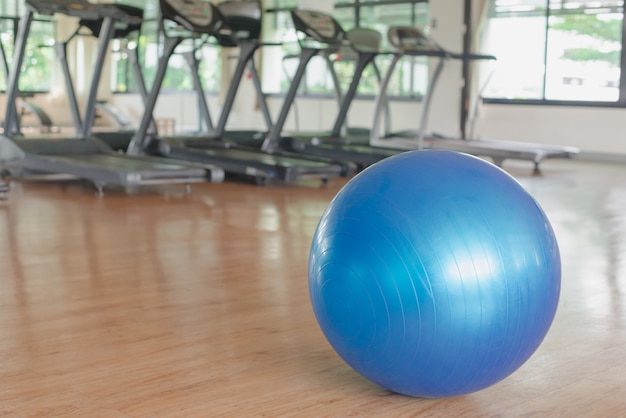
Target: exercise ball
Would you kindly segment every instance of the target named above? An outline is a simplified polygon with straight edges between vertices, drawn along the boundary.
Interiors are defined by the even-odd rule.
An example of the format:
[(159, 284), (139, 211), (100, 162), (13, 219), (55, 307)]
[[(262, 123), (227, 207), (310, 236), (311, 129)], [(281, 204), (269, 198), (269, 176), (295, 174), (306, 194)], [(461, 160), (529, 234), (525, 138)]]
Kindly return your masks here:
[(550, 223), (540, 206), (513, 177), (494, 165), (476, 157), (449, 151), (423, 150), (403, 153), (374, 164), (350, 180), (336, 195), (323, 214), (314, 235), (309, 258), (309, 292), (315, 316), (328, 342), (345, 362), (369, 380), (391, 391), (411, 396), (434, 398), (466, 395), (501, 381), (525, 363), (544, 339), (555, 316), (559, 297), (561, 269), (558, 245)]

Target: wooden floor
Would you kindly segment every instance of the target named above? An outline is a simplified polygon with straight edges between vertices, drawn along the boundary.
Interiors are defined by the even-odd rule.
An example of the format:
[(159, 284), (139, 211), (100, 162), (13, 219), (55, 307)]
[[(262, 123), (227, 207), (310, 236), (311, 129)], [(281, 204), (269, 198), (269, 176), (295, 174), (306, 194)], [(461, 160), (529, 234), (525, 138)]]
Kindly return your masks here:
[(626, 167), (567, 161), (544, 162), (542, 176), (532, 176), (530, 167), (518, 162), (507, 167), (542, 204), (555, 228), (562, 252), (563, 288), (558, 314), (550, 333), (538, 351), (520, 370), (493, 387), (468, 396), (438, 400), (411, 398), (390, 393), (358, 376), (330, 348), (317, 325), (308, 300), (306, 271), (310, 240), (321, 213), (342, 184), (260, 187), (233, 183), (196, 185), (188, 196), (175, 187), (129, 195), (113, 190), (100, 199), (86, 186), (14, 182), (8, 200), (0, 203), (0, 322), (0, 416), (127, 417), (292, 416), (593, 417), (626, 417)]

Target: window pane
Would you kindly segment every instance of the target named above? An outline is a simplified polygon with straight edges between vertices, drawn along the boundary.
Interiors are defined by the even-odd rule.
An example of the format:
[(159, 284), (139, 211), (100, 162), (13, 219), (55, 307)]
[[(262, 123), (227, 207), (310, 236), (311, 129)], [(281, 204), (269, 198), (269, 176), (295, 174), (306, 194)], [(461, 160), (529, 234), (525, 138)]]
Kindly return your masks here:
[(428, 26), (430, 22), (430, 11), (428, 3), (418, 3), (414, 5), (414, 25), (418, 27), (422, 27), (423, 28)]
[(521, 99), (543, 99), (543, 93), (546, 15), (546, 0), (494, 0), (491, 5), (490, 15), (483, 40), (483, 52), (495, 55), (498, 61), (495, 70), (483, 95), (490, 98)]
[(539, 99), (593, 101), (618, 101), (619, 91), (623, 5), (623, 0), (491, 0), (490, 17), (483, 44), (483, 51), (495, 54), (498, 59), (497, 69), (484, 93), (484, 97), (512, 99)]
[(560, 100), (611, 101), (618, 101), (619, 93), (622, 23), (622, 13), (611, 13), (609, 8), (580, 9), (570, 3), (569, 8), (555, 11), (549, 20), (547, 61), (546, 70), (546, 98)]
[(50, 89), (51, 85), (51, 70), (54, 65), (54, 52), (52, 48), (44, 46), (54, 44), (53, 27), (51, 22), (34, 21), (31, 26), (31, 32), (26, 45), (23, 67), (24, 69), (20, 77), (19, 84), (20, 91), (46, 91)]
[(220, 56), (220, 49), (210, 45), (205, 45), (197, 54), (199, 58), (199, 72), (200, 78), (203, 88), (206, 93), (211, 92), (218, 92), (220, 88), (221, 74), (222, 64)]
[(22, 15), (24, 5), (22, 0), (2, 0), (0, 3), (0, 15), (4, 17), (18, 17)]
[(4, 65), (0, 72), (0, 91), (6, 91), (6, 79), (8, 75), (8, 66), (10, 62), (13, 49), (13, 22), (10, 20), (0, 19), (0, 41), (2, 46), (2, 50), (0, 53), (4, 53), (4, 55), (0, 61), (0, 65)]
[[(289, 79), (294, 72), (297, 65), (297, 59), (295, 58), (299, 52), (299, 48), (296, 35), (289, 12), (277, 12), (275, 13), (265, 13), (263, 20), (263, 40), (270, 42), (281, 42), (281, 46), (276, 46), (266, 47), (262, 49), (263, 60), (262, 61), (263, 69), (262, 74), (264, 91), (267, 93), (273, 93), (284, 92), (288, 89), (289, 83)], [(282, 58), (288, 56), (293, 56), (293, 58), (287, 59)]]
[(333, 16), (340, 24), (344, 30), (348, 30), (354, 28), (356, 24), (355, 9), (353, 8), (336, 8), (333, 12)]
[(119, 40), (114, 40), (111, 55), (111, 90), (114, 92), (123, 92), (134, 91), (137, 87), (134, 83), (134, 75), (127, 56), (126, 49), (132, 47), (127, 44), (129, 43)]
[(293, 8), (297, 8), (299, 0), (266, 0), (263, 2), (263, 6), (267, 9)]

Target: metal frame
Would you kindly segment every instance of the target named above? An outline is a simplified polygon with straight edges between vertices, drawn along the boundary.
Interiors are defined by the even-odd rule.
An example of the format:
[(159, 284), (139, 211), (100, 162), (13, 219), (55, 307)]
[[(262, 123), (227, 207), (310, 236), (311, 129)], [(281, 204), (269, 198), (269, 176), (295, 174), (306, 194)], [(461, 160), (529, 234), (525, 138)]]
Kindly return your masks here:
[[(184, 40), (194, 36), (205, 35), (228, 38), (234, 35), (225, 18), (214, 4), (198, 0), (160, 0), (161, 12), (159, 20), (159, 29), (164, 41), (162, 50), (152, 88), (149, 93), (143, 118), (128, 148), (127, 153), (133, 155), (153, 154), (177, 160), (214, 163), (222, 166), (227, 173), (254, 178), (260, 184), (264, 184), (268, 180), (292, 181), (311, 178), (326, 180), (333, 177), (352, 175), (354, 168), (351, 164), (323, 159), (309, 159), (297, 157), (293, 154), (241, 147), (224, 141), (225, 126), (243, 73), (254, 52), (261, 45), (257, 41), (246, 43), (230, 38), (240, 49), (240, 57), (213, 136), (202, 137), (196, 136), (185, 138), (160, 138), (147, 132), (148, 120), (156, 104), (169, 61), (177, 46)], [(171, 21), (183, 27), (188, 33), (168, 33), (165, 26), (165, 21)]]
[[(403, 151), (386, 147), (372, 146), (368, 144), (351, 144), (339, 137), (344, 124), (350, 104), (354, 98), (363, 69), (372, 62), (377, 53), (356, 49), (346, 37), (346, 33), (331, 15), (319, 11), (303, 10), (295, 10), (291, 12), (295, 27), (301, 36), (299, 42), (301, 48), (299, 64), (294, 75), (290, 86), (286, 94), (278, 119), (263, 144), (263, 148), (270, 151), (281, 148), (316, 157), (339, 158), (354, 162), (361, 169)], [(313, 57), (317, 55), (328, 56), (346, 47), (353, 47), (358, 55), (358, 64), (349, 88), (341, 101), (339, 114), (333, 128), (334, 132), (329, 135), (296, 135), (284, 137), (282, 131), (289, 112), (295, 99), (298, 88), (304, 76), (306, 68)], [(339, 82), (335, 79), (335, 87), (339, 90)]]

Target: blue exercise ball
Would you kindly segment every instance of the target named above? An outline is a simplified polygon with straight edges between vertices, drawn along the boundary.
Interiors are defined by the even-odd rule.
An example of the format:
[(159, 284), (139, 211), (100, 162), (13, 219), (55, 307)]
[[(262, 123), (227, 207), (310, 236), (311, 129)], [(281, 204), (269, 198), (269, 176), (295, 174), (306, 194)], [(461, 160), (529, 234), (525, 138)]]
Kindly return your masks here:
[(561, 268), (557, 241), (548, 219), (538, 204), (513, 177), (494, 165), (476, 157), (454, 152), (429, 150), (408, 152), (384, 160), (370, 167), (349, 181), (334, 198), (322, 216), (313, 238), (309, 261), (309, 290), (313, 309), (320, 327), (334, 350), (355, 370), (373, 382), (392, 391), (411, 396), (437, 398), (463, 395), (483, 389), (504, 379), (525, 363), (544, 339), (556, 313), (560, 290)]

